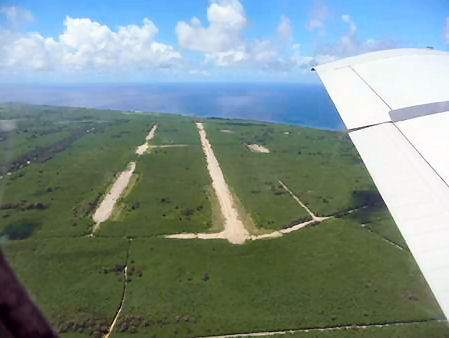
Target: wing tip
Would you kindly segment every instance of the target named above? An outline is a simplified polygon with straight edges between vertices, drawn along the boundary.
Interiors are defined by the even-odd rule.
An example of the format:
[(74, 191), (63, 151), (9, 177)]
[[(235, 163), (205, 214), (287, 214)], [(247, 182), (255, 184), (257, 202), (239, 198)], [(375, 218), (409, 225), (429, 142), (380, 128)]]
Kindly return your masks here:
[(320, 72), (357, 64), (374, 61), (381, 59), (393, 57), (407, 56), (412, 55), (438, 55), (449, 56), (449, 53), (446, 51), (434, 49), (433, 47), (429, 46), (424, 48), (397, 48), (374, 51), (357, 55), (347, 57), (343, 58), (333, 61), (317, 65), (314, 67), (316, 71)]

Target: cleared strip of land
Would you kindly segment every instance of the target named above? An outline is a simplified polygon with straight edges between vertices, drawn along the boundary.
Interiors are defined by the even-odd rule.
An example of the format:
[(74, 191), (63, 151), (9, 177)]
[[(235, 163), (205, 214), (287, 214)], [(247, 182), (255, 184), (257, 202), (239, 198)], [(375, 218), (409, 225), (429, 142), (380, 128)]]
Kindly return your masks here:
[[(107, 226), (101, 228), (95, 235), (102, 236), (132, 237), (165, 235), (177, 233), (207, 232), (217, 218), (216, 224), (220, 224), (220, 212), (218, 203), (211, 185), (211, 180), (207, 170), (206, 160), (201, 147), (199, 134), (195, 125), (192, 120), (168, 123), (165, 119), (160, 118), (156, 135), (149, 148), (149, 154), (139, 158), (134, 177), (129, 184), (133, 189), (126, 189), (126, 196), (120, 200), (120, 213), (114, 213)], [(176, 143), (164, 144), (153, 144), (158, 140), (176, 141)], [(182, 147), (175, 145), (188, 145)]]
[(164, 236), (167, 238), (174, 239), (225, 239), (234, 244), (243, 244), (246, 240), (251, 238), (249, 233), (242, 221), (234, 202), (233, 197), (226, 182), (218, 161), (216, 158), (211, 145), (208, 139), (203, 123), (197, 122), (196, 125), (200, 138), (203, 151), (206, 158), (208, 171), (212, 181), (212, 185), (220, 207), (220, 211), (224, 220), (224, 227), (223, 231), (214, 233), (182, 233)]
[(277, 238), (289, 233), (299, 230), (309, 225), (322, 222), (333, 217), (318, 217), (279, 179), (279, 183), (285, 191), (287, 191), (293, 198), (310, 216), (312, 220), (301, 222), (287, 228), (260, 235), (250, 235), (244, 226), (238, 215), (232, 199), (232, 195), (229, 190), (218, 162), (214, 154), (211, 146), (208, 140), (202, 123), (196, 123), (200, 135), (203, 148), (207, 160), (209, 173), (212, 179), (214, 189), (218, 198), (222, 213), (225, 219), (225, 227), (224, 231), (217, 233), (184, 233), (169, 235), (165, 238), (178, 239), (225, 239), (234, 244), (242, 244), (247, 240), (253, 240)]
[(150, 150), (152, 148), (174, 148), (183, 147), (187, 147), (190, 145), (186, 144), (169, 144), (165, 145), (151, 145), (149, 146)]
[(279, 183), (283, 188), (283, 189), (287, 191), (292, 197), (302, 208), (306, 210), (309, 215), (311, 216), (313, 221), (320, 222), (330, 218), (331, 217), (319, 217), (314, 214), (295, 194), (280, 180), (279, 179)]
[(137, 155), (142, 155), (148, 150), (149, 146), (149, 142), (154, 138), (156, 130), (158, 126), (156, 123), (151, 129), (146, 137), (145, 142), (145, 143), (137, 147), (136, 152)]
[[(211, 120), (206, 122), (209, 139), (213, 145), (217, 157), (228, 182), (258, 227), (276, 230), (282, 229), (286, 225), (298, 221), (300, 217), (308, 216), (299, 214), (294, 202), (279, 185), (278, 180), (282, 180), (308, 207), (317, 216), (328, 216), (346, 209), (352, 209), (368, 204), (370, 199), (376, 199), (377, 193), (358, 156), (349, 140), (343, 133), (281, 125), (225, 120)], [(270, 150), (270, 155), (248, 151), (248, 145), (262, 145)], [(224, 129), (231, 130), (235, 134), (227, 134), (220, 131)]]
[[(281, 170), (285, 167), (278, 160), (281, 153), (276, 147), (265, 140), (256, 132), (260, 127), (234, 125), (232, 122), (224, 123), (220, 121), (207, 121), (208, 138), (213, 145), (214, 151), (229, 185), (238, 198), (238, 202), (243, 205), (252, 222), (257, 228), (271, 230), (279, 230), (311, 219), (307, 212), (279, 185), (278, 180), (283, 178)], [(270, 149), (270, 154), (254, 152), (247, 149), (249, 144), (263, 145)], [(290, 170), (303, 173), (307, 168), (286, 164)], [(228, 134), (221, 132), (222, 128), (232, 128), (233, 134)]]
[[(125, 190), (128, 185), (136, 167), (136, 162), (132, 161), (128, 165), (127, 169), (120, 174), (117, 179), (112, 186), (110, 190), (106, 195), (94, 214), (93, 217), (95, 224), (92, 229), (91, 235), (97, 231), (101, 223), (105, 222), (111, 215), (117, 201), (121, 196)], [(157, 127), (156, 123), (151, 129), (145, 139), (146, 142), (140, 146), (136, 149), (136, 153), (139, 157), (146, 152), (149, 146), (149, 142), (154, 138)]]
[(248, 147), (250, 151), (258, 153), (270, 153), (270, 150), (266, 147), (261, 145), (255, 144), (247, 144), (247, 148)]
[[(251, 234), (246, 238), (251, 241), (266, 239), (271, 239), (278, 238), (302, 229), (308, 226), (318, 224), (336, 217), (335, 215), (324, 217), (318, 217), (312, 214), (313, 218), (312, 220), (301, 222), (288, 227), (283, 229), (273, 231), (268, 233), (260, 234)], [(217, 233), (183, 233), (164, 236), (167, 238), (174, 239), (228, 239), (225, 232), (221, 232)], [(392, 241), (385, 238), (381, 237), (382, 239), (395, 246), (402, 250), (405, 249)], [(353, 209), (345, 212), (346, 214), (350, 214), (366, 207), (364, 207)]]
[(250, 236), (242, 221), (235, 206), (232, 195), (226, 182), (222, 171), (214, 153), (205, 131), (203, 123), (196, 123), (197, 128), (199, 133), (204, 154), (205, 154), (207, 162), (207, 167), (212, 180), (212, 185), (216, 194), (224, 220), (224, 227), (223, 236), (234, 244), (242, 244)]
[(127, 169), (120, 174), (103, 200), (93, 215), (93, 219), (95, 223), (92, 232), (93, 233), (97, 230), (100, 224), (107, 220), (110, 216), (112, 212), (117, 201), (120, 197), (128, 185), (136, 166), (136, 162), (130, 162)]
[[(169, 235), (165, 238), (178, 239), (225, 239), (234, 244), (242, 244), (247, 240), (253, 240), (277, 238), (289, 233), (299, 230), (309, 225), (313, 224), (320, 223), (333, 217), (318, 217), (279, 179), (280, 186), (293, 197), (294, 200), (308, 213), (312, 219), (307, 221), (301, 222), (287, 228), (260, 235), (251, 235), (246, 229), (238, 214), (233, 198), (226, 183), (222, 172), (206, 134), (203, 123), (196, 123), (200, 135), (202, 147), (206, 157), (209, 173), (212, 179), (212, 183), (218, 199), (223, 217), (225, 218), (224, 229), (222, 232), (214, 233), (184, 233)], [(258, 145), (247, 145), (252, 151), (261, 152), (269, 152), (269, 149), (260, 149)], [(257, 146), (254, 150), (252, 146)]]

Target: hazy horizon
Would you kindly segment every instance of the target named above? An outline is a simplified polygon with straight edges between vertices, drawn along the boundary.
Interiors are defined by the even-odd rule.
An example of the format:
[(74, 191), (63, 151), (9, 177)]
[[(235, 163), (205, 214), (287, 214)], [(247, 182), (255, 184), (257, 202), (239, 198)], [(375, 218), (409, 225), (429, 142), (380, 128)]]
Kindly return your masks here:
[(12, 86), (0, 85), (0, 103), (13, 102), (31, 104), (109, 109), (169, 113), (210, 117), (236, 118), (276, 122), (328, 129), (342, 129), (343, 125), (327, 93), (322, 85), (307, 84), (277, 83), (160, 83), (156, 84), (106, 84), (20, 85)]

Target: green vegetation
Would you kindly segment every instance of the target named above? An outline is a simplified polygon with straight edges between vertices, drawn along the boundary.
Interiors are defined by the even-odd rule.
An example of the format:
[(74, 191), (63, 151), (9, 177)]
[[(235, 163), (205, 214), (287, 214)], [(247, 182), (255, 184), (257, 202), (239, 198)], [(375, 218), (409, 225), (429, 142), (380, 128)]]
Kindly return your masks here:
[(368, 230), (373, 232), (377, 234), (383, 238), (392, 242), (400, 246), (400, 247), (407, 248), (407, 245), (401, 234), (399, 230), (396, 226), (393, 220), (386, 207), (382, 206), (361, 209), (354, 213), (349, 216), (364, 226)]
[[(61, 236), (70, 236), (88, 234), (92, 225), (91, 215), (98, 202), (116, 174), (125, 168), (128, 161), (134, 157), (134, 150), (136, 146), (142, 143), (148, 128), (152, 122), (151, 118), (99, 111), (97, 118), (107, 122), (98, 123), (93, 131), (85, 134), (62, 151), (55, 153), (47, 161), (34, 163), (3, 177), (0, 181), (0, 230), (3, 234), (16, 233), (15, 227), (19, 227), (18, 231), (24, 235), (32, 235), (36, 237)], [(27, 106), (23, 106), (28, 108), (32, 116), (36, 115), (36, 119), (44, 120), (50, 114), (47, 121), (48, 125), (58, 123), (51, 119), (52, 115), (46, 111), (34, 110)], [(33, 231), (22, 232), (23, 224), (29, 222), (40, 225)], [(69, 108), (57, 108), (65, 112), (63, 116), (77, 112)], [(86, 118), (91, 115), (82, 115)]]
[[(269, 229), (279, 229), (311, 219), (308, 214), (282, 187), (278, 182), (281, 178), (276, 161), (272, 159), (273, 154), (255, 153), (248, 150), (245, 143), (255, 143), (257, 133), (265, 129), (259, 124), (240, 124), (236, 126), (230, 123), (206, 121), (206, 130), (216, 156), (236, 199), (240, 200), (245, 210), (251, 217), (257, 227)], [(221, 132), (233, 127), (234, 133)]]
[(123, 268), (128, 247), (127, 241), (120, 239), (80, 239), (62, 240), (58, 239), (10, 241), (2, 248), (19, 278), (24, 281), (28, 290), (47, 317), (60, 332), (78, 332), (86, 335), (92, 333), (97, 334), (109, 326), (121, 297), (123, 282)]
[(11, 223), (7, 224), (3, 231), (0, 234), (1, 236), (5, 236), (9, 239), (12, 240), (16, 240), (25, 239), (31, 236), (31, 235), (39, 225), (40, 224), (36, 223), (25, 221), (23, 221), (19, 223)]
[(158, 131), (152, 143), (158, 145), (187, 144), (200, 144), (200, 140), (194, 123), (195, 119), (194, 118), (184, 117), (178, 115), (160, 114), (156, 116), (158, 123)]
[[(442, 317), (417, 267), (408, 252), (399, 250), (366, 231), (350, 219), (343, 218), (305, 229), (280, 239), (254, 242), (243, 246), (233, 246), (221, 241), (170, 241), (159, 239), (135, 240), (132, 244), (130, 257), (143, 272), (142, 278), (131, 277), (132, 281), (128, 286), (126, 302), (116, 331), (135, 329), (143, 336), (173, 337), (197, 336), (266, 331), (290, 328), (324, 327), (355, 323), (379, 323), (391, 321), (419, 320)], [(138, 323), (139, 316), (146, 320)]]
[[(209, 139), (238, 206), (249, 214), (258, 228), (279, 229), (310, 218), (308, 214), (279, 184), (280, 179), (317, 215), (337, 215), (334, 219), (310, 226), (276, 239), (251, 241), (239, 246), (220, 240), (177, 240), (161, 238), (163, 234), (216, 231), (221, 224), (220, 215), (193, 118), (153, 113), (135, 114), (115, 111), (22, 105), (0, 105), (0, 120), (15, 120), (15, 129), (0, 131), (0, 167), (15, 164), (0, 180), (0, 233), (2, 248), (20, 278), (56, 329), (65, 337), (101, 336), (109, 326), (122, 299), (125, 267), (127, 272), (127, 284), (123, 307), (112, 337), (185, 337), (351, 325), (405, 322), (410, 324), (342, 330), (298, 332), (289, 336), (300, 337), (437, 337), (449, 336), (446, 325), (433, 320), (443, 316), (409, 251), (398, 248), (396, 244), (406, 249), (406, 245), (385, 207), (351, 143), (343, 133), (264, 123), (217, 119), (203, 119)], [(136, 169), (130, 185), (110, 219), (103, 223), (93, 239), (85, 236), (92, 230), (92, 214), (114, 180), (130, 161), (137, 161)], [(152, 147), (148, 153), (138, 157), (135, 152), (154, 123), (159, 124), (152, 146), (185, 145), (181, 147)], [(271, 150), (268, 154), (250, 152), (245, 144), (260, 144)], [(6, 142), (18, 145), (13, 151)]]
[(102, 225), (98, 234), (106, 236), (145, 236), (185, 232), (199, 232), (208, 230), (212, 225), (212, 213), (211, 202), (214, 198), (204, 156), (199, 141), (199, 137), (192, 119), (176, 116), (164, 115), (157, 118), (158, 127), (155, 138), (151, 143), (164, 146), (183, 145), (178, 147), (153, 148), (138, 159), (135, 173), (136, 179), (130, 192), (122, 199), (119, 210), (114, 218)]
[(198, 232), (205, 231), (212, 225), (211, 204), (211, 192), (210, 181), (200, 145), (193, 144), (186, 147), (172, 148), (157, 148), (139, 158), (136, 169), (137, 179), (129, 195), (124, 198), (117, 219), (106, 222), (102, 225), (98, 234), (108, 236), (126, 235), (131, 237), (184, 232)]
[[(224, 171), (235, 191), (259, 226), (277, 228), (293, 220), (296, 214), (301, 218), (304, 214), (299, 210), (293, 211), (293, 205), (288, 207), (281, 200), (278, 204), (286, 209), (277, 211), (271, 210), (265, 214), (266, 199), (261, 196), (269, 194), (271, 201), (276, 193), (277, 180), (282, 180), (315, 214), (323, 216), (338, 213), (348, 209), (353, 209), (367, 204), (378, 195), (376, 190), (353, 146), (344, 133), (283, 125), (267, 124), (214, 119), (208, 122), (206, 126), (209, 137)], [(244, 144), (257, 144), (265, 146), (270, 150), (269, 154), (251, 153)], [(274, 224), (269, 225), (266, 220), (275, 216)], [(235, 165), (236, 158), (239, 164)], [(262, 191), (254, 194), (255, 191)]]

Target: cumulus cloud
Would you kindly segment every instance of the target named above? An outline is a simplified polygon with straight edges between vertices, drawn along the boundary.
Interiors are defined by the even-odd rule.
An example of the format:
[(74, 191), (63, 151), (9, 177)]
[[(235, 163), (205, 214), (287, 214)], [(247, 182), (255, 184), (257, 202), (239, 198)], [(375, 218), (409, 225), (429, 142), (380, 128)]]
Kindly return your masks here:
[(306, 29), (313, 32), (317, 32), (320, 34), (325, 34), (325, 28), (326, 22), (329, 16), (329, 10), (327, 6), (321, 1), (315, 1), (313, 6), (310, 12), (306, 25)]
[(0, 31), (0, 67), (12, 70), (22, 69), (45, 70), (79, 70), (90, 69), (96, 70), (111, 69), (115, 70), (127, 67), (134, 68), (154, 67), (159, 68), (170, 67), (181, 59), (181, 55), (172, 46), (155, 41), (158, 30), (152, 21), (145, 18), (142, 25), (131, 25), (118, 27), (117, 31), (112, 31), (109, 27), (87, 18), (75, 18), (67, 17), (64, 22), (65, 30), (55, 39), (51, 37), (45, 37), (38, 33), (19, 33), (4, 29)]
[(14, 29), (20, 28), (21, 26), (34, 20), (34, 18), (31, 12), (27, 10), (17, 6), (0, 6), (0, 15), (3, 16), (6, 22), (7, 26)]
[(239, 0), (216, 0), (211, 2), (207, 10), (207, 14), (208, 26), (204, 27), (198, 18), (194, 17), (188, 22), (181, 21), (177, 23), (175, 30), (180, 46), (184, 48), (207, 53), (219, 53), (228, 52), (242, 43), (241, 32), (246, 25), (247, 21), (243, 7)]
[[(308, 69), (312, 65), (328, 62), (338, 58), (374, 50), (395, 47), (394, 42), (383, 40), (359, 40), (357, 24), (349, 14), (341, 15), (341, 21), (347, 28), (345, 32), (333, 42), (317, 44), (316, 53), (304, 55), (293, 35), (292, 23), (288, 17), (282, 15), (270, 38), (247, 39), (244, 34), (248, 20), (241, 0), (210, 0), (207, 9), (207, 23), (202, 23), (196, 16), (188, 21), (179, 21), (174, 29), (180, 47), (201, 53), (204, 61), (183, 60), (180, 52), (172, 46), (157, 41), (158, 29), (152, 21), (145, 18), (142, 23), (112, 28), (88, 18), (76, 18), (68, 17), (64, 20), (62, 33), (57, 36), (49, 37), (36, 32), (25, 33), (12, 28), (14, 22), (29, 22), (33, 16), (26, 10), (0, 7), (0, 13), (7, 23), (2, 29), (0, 25), (0, 73), (25, 73), (29, 70), (53, 72), (57, 74), (68, 71), (85, 71), (87, 75), (91, 71), (107, 73), (120, 71), (127, 72), (146, 69), (178, 68), (193, 76), (207, 76), (214, 67), (239, 67), (243, 70), (270, 72), (277, 72), (282, 75), (292, 71), (300, 71)], [(322, 2), (317, 1), (312, 10), (306, 27), (314, 35), (323, 37), (326, 28), (329, 11)], [(445, 38), (449, 45), (449, 18), (446, 19)]]
[(285, 40), (287, 40), (291, 39), (293, 35), (292, 32), (292, 26), (291, 22), (289, 18), (283, 15), (277, 27), (277, 32), (280, 37)]
[(294, 43), (290, 45), (286, 48), (282, 49), (273, 41), (269, 39), (262, 39), (248, 42), (245, 46), (244, 50), (231, 50), (224, 52), (206, 54), (206, 63), (211, 63), (218, 66), (225, 67), (241, 67), (241, 68), (267, 72), (279, 72), (283, 73), (291, 71), (304, 66), (305, 64), (299, 50), (299, 45)]
[(37, 70), (48, 70), (54, 67), (58, 62), (62, 54), (62, 51), (58, 43), (52, 38), (45, 38), (38, 33), (16, 34), (7, 31), (0, 34), (0, 41), (3, 45), (0, 49), (0, 67), (9, 70), (16, 70), (20, 68), (27, 68)]
[(205, 54), (205, 61), (208, 63), (212, 63), (219, 66), (225, 67), (242, 63), (249, 59), (249, 55), (244, 47), (239, 49), (232, 49), (225, 51)]
[(59, 40), (64, 50), (64, 54), (62, 60), (62, 64), (79, 68), (84, 68), (88, 66), (108, 67), (136, 65), (140, 67), (145, 66), (152, 66), (167, 67), (182, 56), (171, 46), (154, 41), (154, 37), (158, 34), (158, 28), (149, 19), (145, 18), (142, 26), (132, 25), (119, 27), (116, 32), (111, 31), (109, 27), (105, 26), (86, 18), (73, 18), (67, 17), (65, 21), (66, 30), (59, 36)]
[(445, 31), (444, 33), (445, 39), (447, 44), (449, 45), (449, 15), (446, 19)]
[[(245, 67), (274, 71), (285, 70), (292, 61), (283, 55), (282, 47), (272, 39), (244, 40), (243, 33), (248, 21), (242, 3), (238, 0), (212, 0), (207, 9), (207, 16), (208, 24), (204, 27), (199, 19), (194, 17), (188, 22), (182, 21), (177, 24), (175, 30), (180, 46), (187, 49), (204, 53), (204, 63), (224, 67)], [(293, 41), (291, 21), (286, 16), (282, 16), (276, 28), (277, 35), (281, 41)]]

